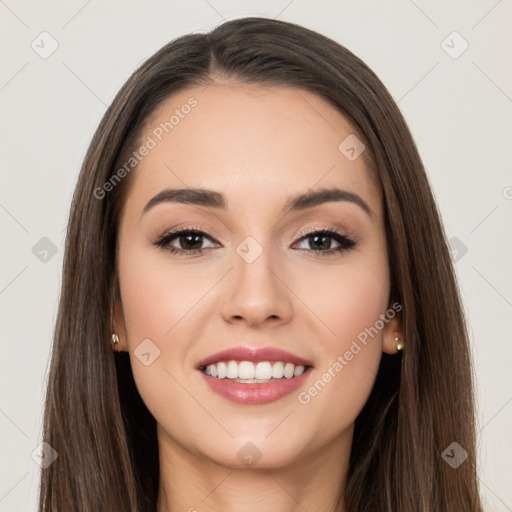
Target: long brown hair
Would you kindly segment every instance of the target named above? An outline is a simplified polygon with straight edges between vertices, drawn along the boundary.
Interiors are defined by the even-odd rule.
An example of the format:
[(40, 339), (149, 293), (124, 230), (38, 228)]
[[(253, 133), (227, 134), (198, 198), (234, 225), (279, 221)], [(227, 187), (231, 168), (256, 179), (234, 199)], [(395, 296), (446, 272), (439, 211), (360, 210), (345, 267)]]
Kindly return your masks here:
[[(100, 200), (93, 193), (107, 183), (136, 145), (146, 119), (168, 95), (192, 86), (212, 83), (218, 75), (246, 83), (299, 87), (317, 94), (344, 114), (366, 143), (373, 163), (371, 172), (382, 190), (391, 279), (391, 300), (401, 303), (405, 335), (405, 350), (397, 356), (383, 355), (372, 393), (356, 421), (347, 483), (343, 498), (345, 510), (355, 512), (482, 512), (477, 482), (473, 378), (467, 330), (446, 238), (433, 195), (411, 133), (390, 94), (374, 73), (346, 48), (326, 37), (295, 24), (263, 18), (244, 18), (226, 22), (206, 34), (190, 34), (171, 41), (140, 66), (123, 86), (104, 115), (85, 156), (73, 198), (66, 239), (62, 284), (45, 405), (43, 439), (58, 452), (58, 460), (42, 471), (39, 512), (106, 511), (155, 512), (159, 482), (158, 451), (155, 422), (135, 388), (127, 353), (113, 353), (110, 343), (114, 307), (119, 298), (116, 265), (117, 226), (131, 175), (121, 181)], [(442, 452), (455, 441), (467, 452), (467, 459), (456, 468), (446, 462)]]

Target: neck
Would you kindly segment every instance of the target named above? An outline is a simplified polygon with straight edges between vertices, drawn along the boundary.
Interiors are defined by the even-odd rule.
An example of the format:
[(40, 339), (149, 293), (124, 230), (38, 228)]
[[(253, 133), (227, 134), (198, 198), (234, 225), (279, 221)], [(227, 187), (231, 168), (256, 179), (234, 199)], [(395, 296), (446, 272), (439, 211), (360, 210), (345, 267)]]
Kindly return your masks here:
[(340, 497), (344, 490), (348, 468), (353, 429), (343, 432), (341, 436), (313, 453), (296, 458), (287, 465), (264, 465), (259, 462), (253, 467), (247, 466), (243, 467), (220, 463), (191, 452), (176, 442), (158, 428), (160, 471), (160, 481), (157, 512), (245, 512), (254, 511), (256, 507), (267, 512), (344, 512)]

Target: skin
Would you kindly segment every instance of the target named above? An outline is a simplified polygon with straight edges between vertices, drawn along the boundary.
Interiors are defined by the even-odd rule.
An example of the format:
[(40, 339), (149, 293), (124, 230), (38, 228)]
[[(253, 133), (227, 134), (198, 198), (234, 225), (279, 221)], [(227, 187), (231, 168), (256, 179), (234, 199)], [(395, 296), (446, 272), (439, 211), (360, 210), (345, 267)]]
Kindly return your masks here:
[[(193, 87), (166, 99), (146, 122), (143, 138), (193, 96), (199, 103), (139, 164), (134, 172), (120, 222), (118, 264), (121, 295), (114, 327), (120, 338), (120, 349), (129, 351), (134, 378), (142, 398), (157, 422), (161, 474), (158, 512), (191, 511), (255, 512), (334, 511), (345, 482), (355, 422), (371, 391), (383, 352), (396, 353), (395, 335), (403, 339), (400, 315), (395, 316), (307, 405), (299, 403), (296, 392), (268, 405), (238, 405), (211, 391), (194, 365), (210, 354), (238, 345), (279, 347), (313, 362), (314, 368), (302, 390), (307, 390), (350, 346), (353, 340), (389, 309), (390, 287), (382, 200), (362, 157), (350, 162), (337, 147), (354, 129), (339, 112), (313, 93), (287, 87), (265, 87), (225, 81), (208, 87)], [(142, 215), (146, 202), (165, 188), (205, 188), (224, 193), (229, 207), (225, 210), (177, 203), (161, 203)], [(337, 187), (357, 194), (371, 207), (373, 218), (351, 201), (333, 201), (282, 216), (281, 209), (290, 196), (325, 187)], [(187, 226), (204, 230), (203, 254), (175, 255), (151, 244), (171, 228)], [(355, 235), (358, 244), (350, 250), (316, 258), (312, 242), (299, 235), (301, 229), (323, 229), (330, 227)], [(249, 265), (235, 250), (250, 235), (262, 246), (263, 253)], [(147, 367), (133, 353), (144, 339), (150, 339), (161, 354)], [(250, 441), (262, 455), (257, 463), (248, 467), (236, 454)], [(176, 237), (171, 245), (179, 249), (185, 248)], [(331, 248), (339, 247), (336, 239), (330, 238)]]

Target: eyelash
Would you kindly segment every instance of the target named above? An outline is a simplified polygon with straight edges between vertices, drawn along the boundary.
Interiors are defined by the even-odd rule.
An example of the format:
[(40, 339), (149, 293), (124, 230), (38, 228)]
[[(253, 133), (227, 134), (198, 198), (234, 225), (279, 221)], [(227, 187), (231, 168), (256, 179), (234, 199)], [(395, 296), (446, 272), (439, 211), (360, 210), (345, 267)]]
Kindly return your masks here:
[[(315, 257), (329, 257), (338, 253), (342, 253), (348, 251), (357, 245), (356, 241), (347, 235), (340, 232), (334, 228), (324, 228), (315, 230), (300, 232), (298, 242), (309, 236), (316, 235), (328, 235), (328, 237), (333, 239), (341, 245), (338, 248), (321, 251), (315, 251), (311, 249), (306, 249)], [(192, 255), (201, 253), (206, 249), (196, 249), (190, 250), (180, 249), (170, 246), (170, 242), (179, 236), (185, 234), (193, 234), (208, 238), (213, 242), (218, 243), (200, 228), (192, 227), (185, 227), (177, 230), (165, 233), (156, 241), (151, 244), (165, 250), (172, 254), (187, 255)]]

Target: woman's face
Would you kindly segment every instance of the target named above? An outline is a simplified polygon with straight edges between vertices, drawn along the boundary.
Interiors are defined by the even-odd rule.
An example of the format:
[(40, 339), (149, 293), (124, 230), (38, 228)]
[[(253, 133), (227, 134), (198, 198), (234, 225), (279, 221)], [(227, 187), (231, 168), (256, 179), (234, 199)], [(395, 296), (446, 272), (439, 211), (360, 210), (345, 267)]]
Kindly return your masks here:
[[(190, 88), (167, 99), (147, 121), (139, 150), (120, 224), (118, 263), (122, 307), (115, 322), (123, 347), (129, 351), (134, 378), (141, 397), (157, 421), (161, 449), (231, 466), (256, 463), (262, 467), (280, 467), (351, 442), (353, 423), (369, 396), (383, 351), (396, 352), (393, 339), (399, 328), (398, 317), (388, 304), (390, 287), (382, 202), (367, 169), (350, 124), (339, 112), (313, 93), (286, 87), (266, 87), (229, 83)], [(220, 363), (208, 371), (218, 376), (207, 376), (197, 365), (218, 352), (242, 347), (279, 349), (289, 353), (226, 354), (213, 359)], [(309, 366), (301, 377), (282, 376), (287, 364), (300, 359)], [(238, 370), (241, 377), (275, 375), (269, 383), (237, 383), (230, 372)], [(308, 202), (296, 197), (326, 189), (338, 189), (343, 192)], [(230, 360), (255, 362), (227, 366), (228, 377), (221, 379), (223, 363)], [(165, 236), (174, 229), (201, 231), (202, 235), (191, 233)], [(180, 201), (176, 189), (188, 191), (188, 203)], [(190, 194), (191, 189), (202, 189), (202, 196)]]

